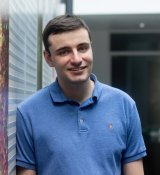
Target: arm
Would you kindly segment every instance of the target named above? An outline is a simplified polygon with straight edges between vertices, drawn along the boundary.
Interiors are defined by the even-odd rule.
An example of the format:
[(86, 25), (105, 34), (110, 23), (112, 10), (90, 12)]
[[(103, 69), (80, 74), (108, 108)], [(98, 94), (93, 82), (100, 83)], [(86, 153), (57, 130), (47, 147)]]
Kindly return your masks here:
[[(25, 118), (24, 117), (21, 112), (17, 108), (16, 128), (16, 142), (17, 140), (16, 149), (16, 165), (17, 165), (16, 169), (17, 175), (36, 175), (36, 172), (34, 171), (35, 167), (35, 163), (34, 148), (32, 136), (32, 130), (28, 120)], [(26, 167), (28, 168), (23, 168)]]
[(127, 131), (127, 135), (126, 150), (124, 151), (123, 158), (123, 171), (124, 175), (144, 175), (143, 162), (142, 158), (145, 156), (146, 156), (146, 149), (142, 134), (141, 123), (137, 109), (135, 103), (131, 109), (129, 114), (128, 112), (128, 119), (127, 124), (128, 122)]
[(36, 175), (36, 172), (33, 170), (26, 169), (21, 167), (17, 166), (16, 173), (16, 175)]
[(141, 158), (140, 160), (134, 161), (123, 165), (123, 169), (124, 175), (144, 175), (143, 162)]

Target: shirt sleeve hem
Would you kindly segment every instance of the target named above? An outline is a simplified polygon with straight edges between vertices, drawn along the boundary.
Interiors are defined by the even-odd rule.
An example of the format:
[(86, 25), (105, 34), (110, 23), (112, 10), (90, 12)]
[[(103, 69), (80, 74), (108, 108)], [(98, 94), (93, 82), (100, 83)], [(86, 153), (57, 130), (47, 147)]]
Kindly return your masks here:
[(20, 166), (20, 167), (32, 170), (36, 170), (35, 166), (24, 162), (18, 161), (16, 162), (16, 166)]
[(144, 151), (134, 156), (129, 157), (125, 158), (122, 162), (123, 162), (123, 164), (129, 163), (135, 161), (144, 157), (147, 155), (146, 151)]

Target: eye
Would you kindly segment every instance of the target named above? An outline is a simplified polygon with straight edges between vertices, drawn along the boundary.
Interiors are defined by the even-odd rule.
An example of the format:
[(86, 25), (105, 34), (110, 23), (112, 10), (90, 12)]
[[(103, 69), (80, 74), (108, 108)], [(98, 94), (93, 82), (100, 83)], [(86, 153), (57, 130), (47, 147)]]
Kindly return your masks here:
[(89, 48), (89, 44), (84, 44), (82, 45), (81, 45), (78, 47), (78, 51), (83, 53), (87, 51)]
[(66, 55), (70, 54), (70, 50), (66, 48), (64, 49), (62, 49), (57, 52), (57, 55), (62, 56), (68, 56)]

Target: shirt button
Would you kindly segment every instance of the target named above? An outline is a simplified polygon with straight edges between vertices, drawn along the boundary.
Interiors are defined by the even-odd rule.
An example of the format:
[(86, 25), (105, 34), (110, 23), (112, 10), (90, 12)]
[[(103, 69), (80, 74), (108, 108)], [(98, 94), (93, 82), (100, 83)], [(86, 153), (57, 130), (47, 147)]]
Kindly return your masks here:
[(81, 125), (82, 123), (83, 125), (84, 119), (81, 118), (80, 121)]

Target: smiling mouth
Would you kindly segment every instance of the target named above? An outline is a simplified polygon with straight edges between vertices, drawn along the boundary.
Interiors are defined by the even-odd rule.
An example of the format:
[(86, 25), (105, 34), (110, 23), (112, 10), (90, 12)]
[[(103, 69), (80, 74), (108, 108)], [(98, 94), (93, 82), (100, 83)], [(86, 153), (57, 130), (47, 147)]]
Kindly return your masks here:
[(85, 69), (87, 67), (85, 66), (81, 67), (77, 67), (67, 69), (70, 71), (80, 71)]

